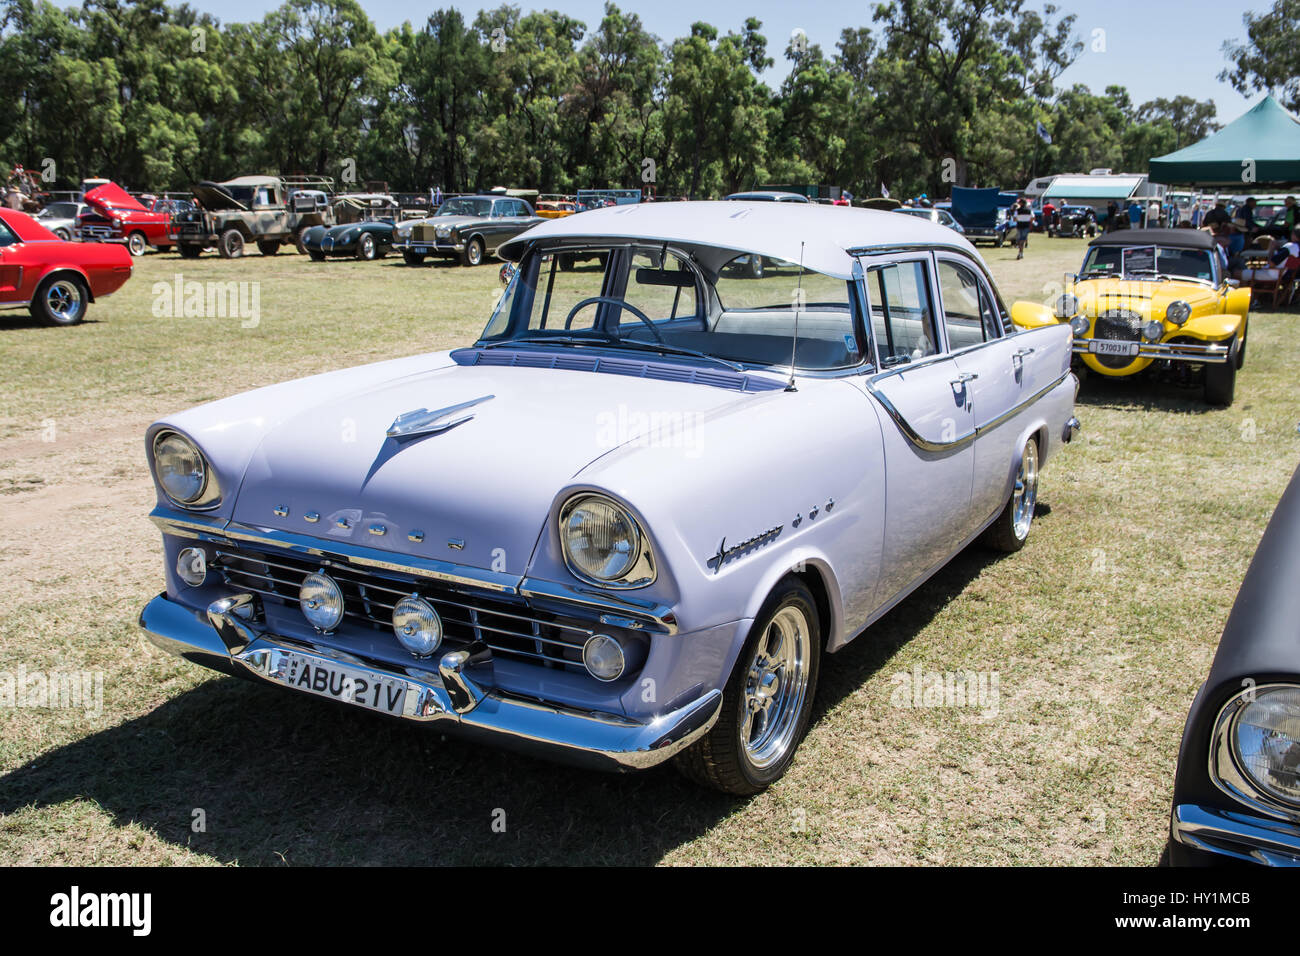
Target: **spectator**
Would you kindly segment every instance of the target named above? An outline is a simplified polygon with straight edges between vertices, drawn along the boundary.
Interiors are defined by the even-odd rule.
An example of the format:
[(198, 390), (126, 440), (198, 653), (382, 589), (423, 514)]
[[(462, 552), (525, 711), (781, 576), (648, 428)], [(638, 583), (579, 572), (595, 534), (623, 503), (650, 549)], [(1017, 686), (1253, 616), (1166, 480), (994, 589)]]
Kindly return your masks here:
[(1205, 214), (1201, 225), (1215, 232), (1217, 227), (1230, 225), (1232, 218), (1227, 211), (1225, 201), (1220, 199), (1216, 201), (1215, 206)]
[(1300, 208), (1297, 207), (1296, 200), (1292, 194), (1285, 198), (1284, 205), (1285, 213), (1283, 217), (1283, 224), (1288, 235), (1290, 235), (1300, 224)]
[(1135, 229), (1141, 227), (1143, 215), (1143, 207), (1136, 199), (1132, 199), (1128, 207), (1128, 211), (1129, 227)]
[(1119, 213), (1119, 208), (1117, 203), (1113, 199), (1108, 202), (1105, 216), (1106, 232), (1113, 232), (1117, 227), (1117, 221)]
[(1018, 250), (1017, 260), (1023, 259), (1030, 231), (1033, 224), (1034, 216), (1028, 200), (1021, 198), (1017, 204), (1014, 211), (1013, 218), (1017, 232), (1016, 243)]
[(1232, 232), (1228, 249), (1229, 257), (1233, 258), (1241, 253), (1252, 238), (1257, 228), (1257, 224), (1254, 217), (1256, 201), (1254, 197), (1249, 197), (1243, 204), (1235, 210), (1231, 218)]

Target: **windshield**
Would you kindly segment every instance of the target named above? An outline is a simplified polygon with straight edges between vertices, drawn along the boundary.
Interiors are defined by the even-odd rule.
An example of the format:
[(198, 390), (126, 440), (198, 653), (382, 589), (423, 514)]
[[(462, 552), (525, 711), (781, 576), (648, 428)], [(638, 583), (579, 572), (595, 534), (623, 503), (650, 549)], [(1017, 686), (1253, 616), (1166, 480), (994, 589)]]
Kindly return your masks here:
[(492, 200), (477, 198), (456, 198), (444, 202), (437, 210), (435, 216), (463, 216), (490, 217)]
[(1117, 246), (1100, 246), (1090, 249), (1084, 263), (1083, 277), (1120, 276), (1138, 278), (1146, 277), (1191, 279), (1206, 282), (1213, 282), (1213, 265), (1210, 252), (1205, 250), (1148, 246), (1133, 247)]
[(795, 367), (809, 370), (826, 370), (860, 365), (864, 341), (858, 329), (848, 280), (805, 270), (791, 262), (712, 248), (694, 250), (636, 245), (531, 252), (522, 262), (479, 341), (488, 346), (511, 344), (617, 349), (687, 356), (735, 366), (790, 366), (797, 315), (798, 333)]
[(54, 203), (47, 206), (38, 214), (38, 218), (75, 218), (77, 214), (77, 208), (76, 204), (70, 203)]

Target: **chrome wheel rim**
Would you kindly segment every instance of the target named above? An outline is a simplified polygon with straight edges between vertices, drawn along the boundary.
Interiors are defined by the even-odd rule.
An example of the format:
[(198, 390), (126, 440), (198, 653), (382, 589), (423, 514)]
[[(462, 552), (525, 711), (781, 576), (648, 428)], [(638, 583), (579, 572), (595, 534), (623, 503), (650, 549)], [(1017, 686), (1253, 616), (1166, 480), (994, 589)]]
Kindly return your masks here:
[(373, 258), (374, 254), (374, 248), (373, 239), (368, 235), (363, 235), (361, 239), (361, 244), (362, 254), (364, 258), (369, 259)]
[(1025, 446), (1016, 479), (1013, 497), (1013, 529), (1018, 541), (1027, 538), (1035, 509), (1038, 483), (1038, 459), (1037, 446), (1035, 440), (1029, 440)]
[(808, 687), (811, 631), (807, 617), (799, 607), (791, 605), (779, 609), (758, 642), (746, 673), (741, 704), (740, 739), (746, 757), (754, 767), (761, 770), (776, 764), (789, 752), (794, 740)]
[(476, 241), (469, 246), (469, 260), (473, 265), (477, 265), (481, 261), (482, 253), (480, 247)]
[(75, 283), (69, 280), (57, 280), (49, 286), (45, 294), (45, 302), (47, 310), (52, 317), (61, 322), (70, 322), (76, 319), (80, 310), (82, 298), (81, 292)]
[(132, 234), (128, 240), (128, 248), (130, 253), (134, 256), (141, 256), (145, 250), (145, 242), (143, 237), (138, 234)]

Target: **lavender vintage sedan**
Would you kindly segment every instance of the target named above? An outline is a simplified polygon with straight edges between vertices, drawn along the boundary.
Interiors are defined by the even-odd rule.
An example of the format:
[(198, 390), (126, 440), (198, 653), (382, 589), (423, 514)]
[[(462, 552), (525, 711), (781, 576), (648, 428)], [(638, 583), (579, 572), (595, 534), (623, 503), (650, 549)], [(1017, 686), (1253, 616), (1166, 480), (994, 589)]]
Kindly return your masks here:
[[(884, 212), (796, 204), (718, 202), (619, 206), (543, 223), (503, 245), (501, 254), (519, 265), (474, 345), (286, 382), (170, 416), (148, 428), (146, 447), (159, 498), (152, 517), (163, 533), (167, 589), (144, 608), (140, 624), (157, 645), (197, 663), (550, 757), (611, 769), (644, 768), (673, 758), (692, 779), (736, 794), (761, 791), (785, 772), (808, 726), (823, 656), (841, 649), (976, 538), (1004, 552), (1020, 549), (1032, 528), (1040, 469), (1076, 431), (1069, 327), (1058, 324), (1018, 333), (974, 247), (948, 228)], [(771, 263), (759, 276), (732, 264), (753, 256)], [(1046, 307), (1017, 302), (1017, 317)]]

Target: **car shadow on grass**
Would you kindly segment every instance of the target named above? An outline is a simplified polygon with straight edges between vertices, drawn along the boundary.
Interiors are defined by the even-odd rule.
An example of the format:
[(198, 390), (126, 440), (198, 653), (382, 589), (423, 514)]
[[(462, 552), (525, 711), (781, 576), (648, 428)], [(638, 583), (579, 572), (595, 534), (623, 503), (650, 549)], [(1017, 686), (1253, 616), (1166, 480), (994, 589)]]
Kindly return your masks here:
[[(670, 765), (625, 776), (580, 770), (446, 737), (438, 732), (259, 683), (216, 676), (147, 713), (69, 744), (0, 776), (0, 815), (78, 800), (92, 802), (118, 826), (137, 823), (165, 841), (223, 862), (250, 865), (336, 865), (651, 864), (698, 839), (731, 815), (744, 812), (749, 800), (708, 791), (684, 780)], [(995, 558), (977, 547), (966, 550), (850, 646), (825, 660), (813, 724), (874, 674)]]
[(1136, 409), (1198, 415), (1223, 410), (1206, 403), (1201, 385), (1181, 387), (1171, 382), (1154, 379), (1140, 374), (1127, 378), (1108, 378), (1091, 372), (1081, 385), (1075, 406), (1087, 408)]

